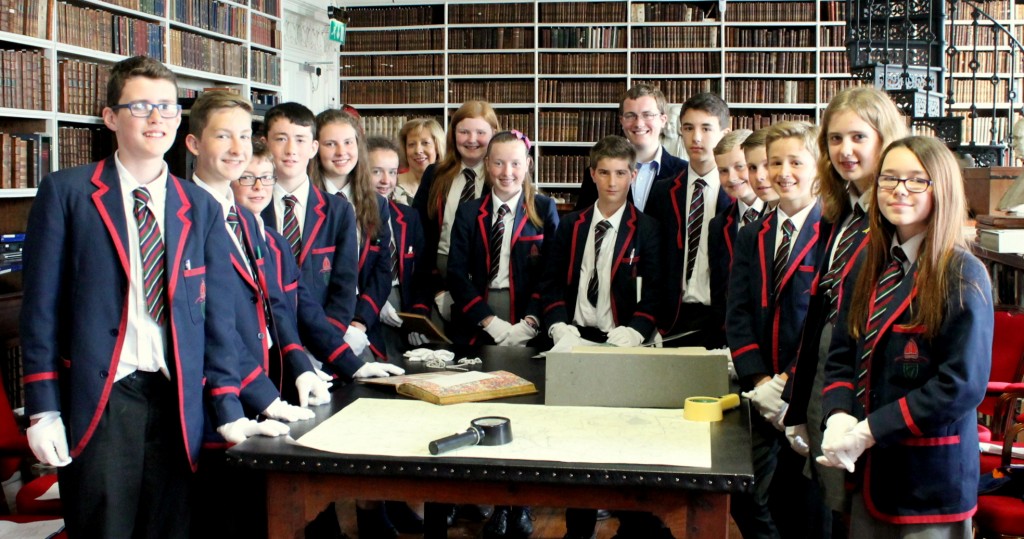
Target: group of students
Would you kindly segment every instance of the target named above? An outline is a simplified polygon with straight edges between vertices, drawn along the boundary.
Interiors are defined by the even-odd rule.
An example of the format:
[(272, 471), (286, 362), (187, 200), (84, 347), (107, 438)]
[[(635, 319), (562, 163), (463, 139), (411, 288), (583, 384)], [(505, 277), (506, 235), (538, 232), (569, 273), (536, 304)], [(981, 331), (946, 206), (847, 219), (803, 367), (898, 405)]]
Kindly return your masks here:
[[(782, 122), (757, 131), (729, 130), (729, 106), (715, 94), (697, 93), (681, 105), (679, 127), (687, 159), (664, 150), (667, 102), (658, 88), (641, 84), (627, 90), (618, 106), (623, 135), (605, 136), (591, 149), (576, 210), (563, 216), (532, 182), (532, 141), (518, 130), (501, 131), (495, 110), (485, 101), (467, 101), (453, 114), (446, 137), (432, 119), (409, 122), (398, 138), (366, 137), (355, 114), (331, 109), (316, 114), (296, 102), (277, 105), (264, 116), (265, 141), (253, 139), (251, 103), (227, 91), (204, 92), (191, 108), (186, 146), (197, 159), (192, 179), (170, 176), (163, 158), (182, 119), (174, 74), (156, 60), (134, 56), (113, 66), (102, 119), (117, 139), (117, 152), (103, 161), (51, 174), (41, 184), (27, 224), (22, 337), (30, 446), (41, 462), (58, 466), (67, 530), (72, 537), (259, 535), (265, 520), (259, 482), (224, 465), (223, 448), (254, 435), (286, 435), (289, 423), (314, 417), (309, 407), (328, 402), (331, 384), (404, 372), (387, 359), (428, 341), (424, 335), (401, 331), (403, 312), (436, 316), (455, 343), (566, 349), (587, 342), (621, 346), (729, 346), (736, 378), (753, 408), (754, 492), (733, 497), (731, 513), (745, 537), (967, 536), (975, 505), (978, 474), (975, 408), (985, 392), (992, 337), (992, 300), (985, 268), (968, 251), (960, 228), (967, 212), (959, 168), (949, 149), (930, 137), (905, 137), (905, 122), (885, 93), (865, 86), (846, 90), (831, 101), (818, 128), (806, 122)], [(530, 508), (498, 507), (483, 530), (488, 538), (530, 535)], [(361, 536), (396, 536), (383, 511), (393, 503), (361, 500), (356, 503)], [(653, 514), (622, 513), (617, 538), (671, 537)], [(570, 508), (566, 515), (567, 539), (593, 537), (597, 511)]]

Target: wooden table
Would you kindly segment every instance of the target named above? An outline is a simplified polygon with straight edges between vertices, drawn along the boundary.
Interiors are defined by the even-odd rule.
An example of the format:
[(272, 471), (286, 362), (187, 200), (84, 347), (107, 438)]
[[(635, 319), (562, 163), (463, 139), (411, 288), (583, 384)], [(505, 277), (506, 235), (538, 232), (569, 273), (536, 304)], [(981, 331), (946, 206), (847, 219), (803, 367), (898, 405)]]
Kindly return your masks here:
[[(448, 457), (416, 458), (331, 454), (273, 438), (253, 437), (227, 451), (230, 464), (266, 473), (269, 536), (273, 539), (302, 537), (303, 529), (330, 502), (344, 498), (555, 507), (576, 507), (650, 511), (660, 516), (678, 538), (727, 537), (730, 493), (750, 491), (753, 480), (749, 410), (745, 402), (738, 411), (728, 412), (724, 420), (711, 426), (713, 465), (710, 469), (668, 466), (570, 463)], [(482, 371), (510, 370), (536, 383), (541, 394), (503, 399), (499, 402), (543, 404), (544, 361), (530, 358), (534, 350), (488, 347), (473, 353), (483, 359)], [(381, 388), (351, 383), (335, 391), (331, 405), (318, 407), (316, 421), (292, 426), (292, 436), (296, 439), (357, 398), (403, 398)]]

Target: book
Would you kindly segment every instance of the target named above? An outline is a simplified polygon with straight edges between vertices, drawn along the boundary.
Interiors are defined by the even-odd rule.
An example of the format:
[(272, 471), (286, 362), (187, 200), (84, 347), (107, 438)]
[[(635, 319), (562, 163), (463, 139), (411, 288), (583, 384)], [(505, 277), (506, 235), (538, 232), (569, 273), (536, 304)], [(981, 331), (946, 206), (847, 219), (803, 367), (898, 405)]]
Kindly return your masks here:
[(1024, 229), (1024, 216), (985, 214), (976, 216), (977, 224), (986, 226), (978, 226), (980, 228), (1013, 229)]
[(434, 325), (428, 317), (418, 314), (401, 312), (397, 314), (403, 321), (402, 325), (400, 329), (406, 336), (410, 333), (420, 333), (426, 336), (430, 341), (448, 344), (453, 344), (446, 336), (441, 329)]
[(983, 248), (1000, 253), (1024, 253), (1024, 229), (983, 229), (978, 229), (978, 242)]
[(491, 372), (474, 371), (464, 372), (443, 371), (379, 378), (361, 379), (361, 383), (375, 385), (394, 386), (399, 394), (440, 405), (491, 400), (506, 397), (538, 393), (533, 383), (508, 371), (499, 370)]

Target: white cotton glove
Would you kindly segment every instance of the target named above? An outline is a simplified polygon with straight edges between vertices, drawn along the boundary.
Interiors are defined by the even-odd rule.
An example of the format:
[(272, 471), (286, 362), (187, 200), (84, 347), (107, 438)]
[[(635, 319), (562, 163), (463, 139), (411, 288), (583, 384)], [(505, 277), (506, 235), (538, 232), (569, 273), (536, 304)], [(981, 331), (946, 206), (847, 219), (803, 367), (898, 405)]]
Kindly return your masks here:
[(390, 326), (396, 328), (402, 327), (403, 320), (398, 316), (397, 312), (390, 302), (386, 302), (380, 312), (380, 317), (381, 321)]
[(59, 411), (42, 412), (27, 430), (27, 435), (29, 446), (34, 456), (42, 463), (47, 465), (61, 467), (71, 463), (65, 429)]
[(751, 400), (757, 410), (765, 420), (771, 423), (781, 431), (779, 417), (783, 415), (785, 402), (780, 398), (787, 382), (780, 375), (776, 374), (771, 380), (756, 387), (752, 391), (743, 392), (742, 396)]
[(310, 409), (298, 406), (291, 405), (277, 397), (262, 413), (265, 417), (289, 423), (311, 419), (315, 418), (315, 413)]
[[(822, 447), (823, 456), (818, 456), (816, 460), (820, 465), (838, 468), (845, 468), (852, 471), (854, 462), (848, 460), (848, 454), (838, 452), (837, 448), (843, 438), (858, 424), (858, 420), (851, 415), (844, 412), (837, 412), (829, 417), (826, 422), (826, 428), (823, 434)], [(843, 462), (842, 458), (847, 458), (847, 462)]]
[(445, 291), (443, 293), (436, 295), (434, 300), (438, 310), (439, 315), (446, 321), (450, 321), (451, 312), (451, 308), (453, 304), (453, 299), (449, 292)]
[(524, 346), (538, 334), (538, 330), (533, 327), (524, 320), (520, 320), (517, 324), (513, 325), (509, 331), (507, 336), (503, 342), (499, 343), (502, 346)]
[(575, 346), (584, 344), (577, 327), (569, 324), (560, 322), (552, 325), (549, 330), (549, 335), (555, 343), (550, 352), (563, 352), (571, 350)]
[[(875, 440), (871, 432), (867, 420), (863, 420), (858, 423), (833, 445), (826, 449), (823, 443), (823, 451), (827, 457), (831, 451), (834, 455), (834, 459), (839, 461), (850, 473), (854, 473), (856, 460), (869, 448), (875, 444)], [(825, 460), (832, 461), (831, 457)]]
[(402, 353), (408, 362), (427, 362), (435, 360), (439, 360), (445, 362), (449, 362), (455, 359), (455, 354), (450, 351), (441, 349), (437, 350), (433, 350), (424, 348), (418, 348)]
[(806, 424), (800, 424), (802, 425), (790, 426), (785, 427), (785, 435), (790, 444), (791, 448), (800, 455), (805, 457), (809, 456), (809, 447), (807, 442), (809, 438)]
[(510, 323), (496, 316), (483, 328), (486, 333), (492, 337), (496, 344), (502, 345), (512, 327)]
[(329, 391), (333, 384), (322, 379), (316, 371), (305, 372), (298, 376), (295, 381), (300, 406), (304, 408), (310, 406), (316, 406), (330, 402), (331, 398)]
[(344, 340), (356, 356), (361, 356), (368, 346), (369, 342), (366, 332), (353, 325), (350, 325), (344, 336)]
[(415, 346), (422, 346), (428, 344), (430, 341), (425, 334), (420, 333), (416, 332), (410, 332), (408, 336), (408, 341), (410, 345)]
[(333, 381), (333, 377), (322, 370), (318, 367), (314, 366), (314, 372), (319, 379), (325, 382), (332, 383)]
[(606, 343), (612, 345), (620, 347), (633, 347), (640, 346), (643, 342), (643, 336), (637, 331), (627, 326), (617, 326), (608, 333)]
[(353, 378), (387, 377), (391, 375), (400, 375), (405, 373), (404, 369), (389, 363), (384, 363), (373, 362), (366, 363), (353, 374)]
[(735, 365), (733, 360), (730, 356), (727, 363), (727, 371), (730, 379), (734, 381), (738, 381), (738, 375), (735, 369)]
[(217, 427), (217, 431), (228, 443), (237, 444), (242, 442), (249, 437), (258, 435), (272, 437), (286, 435), (290, 430), (288, 426), (276, 420), (267, 420), (260, 422), (243, 417), (235, 421)]

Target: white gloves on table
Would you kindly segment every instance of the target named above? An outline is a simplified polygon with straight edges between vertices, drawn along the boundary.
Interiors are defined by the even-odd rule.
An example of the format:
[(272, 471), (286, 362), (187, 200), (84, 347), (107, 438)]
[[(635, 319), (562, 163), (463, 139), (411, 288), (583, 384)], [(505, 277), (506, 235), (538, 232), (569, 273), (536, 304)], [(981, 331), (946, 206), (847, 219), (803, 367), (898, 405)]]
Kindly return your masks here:
[(448, 362), (454, 360), (455, 354), (450, 351), (441, 349), (437, 350), (433, 350), (424, 348), (416, 348), (418, 349), (408, 350), (402, 354), (410, 362), (427, 362), (437, 360), (444, 362)]
[(415, 346), (422, 346), (428, 344), (430, 341), (425, 334), (420, 333), (416, 332), (410, 332), (408, 336), (408, 341), (410, 345)]
[(449, 292), (446, 291), (441, 294), (436, 295), (434, 300), (438, 310), (439, 315), (446, 321), (450, 321), (451, 312), (451, 308), (453, 304), (453, 299)]
[(226, 441), (233, 444), (237, 444), (242, 442), (249, 437), (257, 435), (272, 437), (286, 435), (290, 430), (288, 426), (276, 420), (267, 420), (260, 422), (243, 417), (233, 422), (219, 426), (216, 430)]
[(838, 468), (844, 468), (849, 472), (854, 472), (856, 460), (869, 448), (875, 444), (875, 440), (871, 432), (867, 420), (858, 421), (855, 417), (841, 412), (831, 415), (827, 421), (822, 444), (822, 456), (817, 457), (816, 461), (822, 465)]
[(809, 438), (806, 424), (800, 424), (802, 425), (790, 426), (785, 427), (785, 435), (790, 444), (791, 448), (800, 455), (805, 457), (809, 456), (809, 449), (808, 442)]
[(361, 356), (368, 346), (369, 342), (365, 332), (359, 328), (350, 324), (344, 336), (344, 340), (356, 356)]
[(27, 430), (27, 435), (29, 446), (33, 454), (41, 463), (57, 467), (65, 466), (71, 462), (65, 429), (59, 411), (42, 412)]
[(627, 326), (618, 326), (608, 332), (607, 337), (606, 344), (622, 347), (633, 347), (640, 346), (643, 342), (644, 338), (639, 332)]
[(384, 363), (373, 362), (366, 363), (353, 374), (353, 378), (387, 377), (391, 375), (400, 375), (405, 373), (404, 369), (389, 363)]
[(743, 392), (742, 396), (749, 399), (763, 418), (771, 423), (779, 430), (783, 431), (782, 420), (787, 406), (781, 397), (787, 381), (777, 374), (771, 380), (756, 387), (752, 391)]
[(325, 374), (327, 380), (322, 379), (319, 372), (314, 371), (310, 372), (305, 372), (298, 376), (295, 381), (300, 407), (316, 406), (330, 402), (331, 397), (329, 392), (332, 382), (328, 381), (331, 378)]
[(386, 302), (380, 312), (380, 317), (381, 321), (390, 326), (396, 328), (402, 327), (403, 320), (398, 316), (397, 312), (390, 302)]
[(291, 405), (277, 397), (262, 413), (266, 418), (287, 422), (293, 422), (311, 419), (315, 418), (315, 413), (310, 409), (298, 406)]

